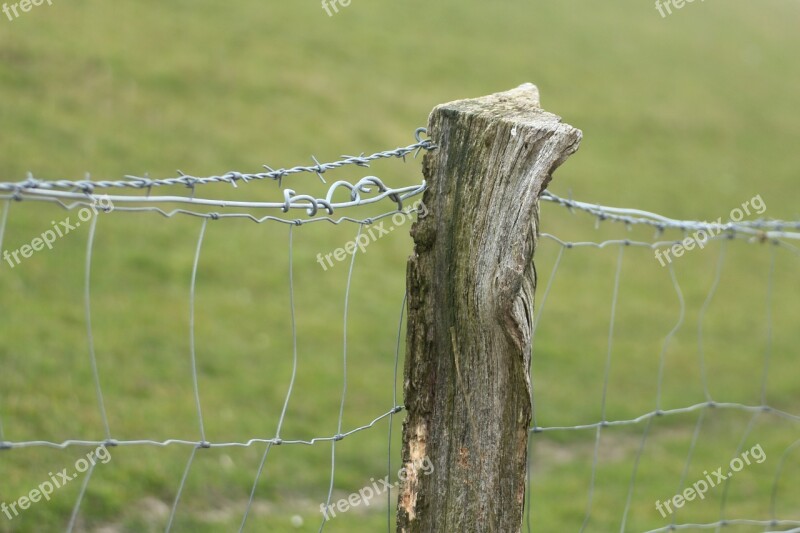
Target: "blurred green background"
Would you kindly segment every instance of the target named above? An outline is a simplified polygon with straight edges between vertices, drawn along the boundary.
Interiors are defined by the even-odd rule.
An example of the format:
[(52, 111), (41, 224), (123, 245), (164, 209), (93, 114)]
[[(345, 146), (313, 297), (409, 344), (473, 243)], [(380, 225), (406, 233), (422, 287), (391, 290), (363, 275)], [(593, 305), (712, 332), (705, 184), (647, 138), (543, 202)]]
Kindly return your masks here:
[[(410, 144), (434, 104), (536, 83), (544, 106), (584, 132), (582, 147), (557, 173), (550, 190), (582, 200), (656, 211), (678, 218), (715, 219), (760, 193), (771, 218), (800, 220), (797, 181), (800, 133), (800, 4), (792, 0), (693, 2), (663, 19), (651, 2), (368, 2), (356, 0), (329, 17), (318, 2), (55, 0), (11, 20), (0, 13), (0, 181), (22, 181), (30, 170), (39, 179), (116, 179), (129, 174), (169, 177), (178, 169), (196, 176), (284, 167)], [(99, 218), (92, 262), (92, 319), (100, 378), (112, 434), (116, 439), (200, 439), (189, 362), (189, 284), (201, 219), (117, 212)], [(207, 440), (227, 443), (274, 436), (292, 370), (288, 225), (223, 219), (208, 224), (196, 279), (196, 337), (199, 383)], [(83, 227), (13, 269), (0, 264), (0, 420), (6, 441), (104, 439), (89, 360), (83, 301), (87, 228)], [(715, 400), (759, 405), (768, 346), (767, 404), (798, 414), (798, 257), (788, 249), (738, 241), (727, 244), (719, 289), (706, 314), (705, 345), (709, 391)], [(618, 248), (565, 251), (537, 331), (534, 365), (537, 423), (543, 427), (599, 422), (610, 311)], [(314, 259), (354, 238), (357, 225), (313, 224), (292, 229), (299, 370), (281, 436), (300, 439), (336, 435), (342, 387), (342, 345), (347, 262), (323, 271)], [(374, 243), (355, 260), (348, 312), (348, 384), (342, 427), (350, 430), (391, 409), (398, 321), (411, 224)], [(646, 248), (627, 248), (624, 255), (606, 405), (607, 420), (632, 418), (654, 409), (662, 340), (676, 323), (681, 308), (670, 276)], [(770, 519), (770, 494), (782, 452), (800, 437), (797, 422), (765, 413), (746, 432), (751, 414), (713, 409), (705, 414), (686, 480), (692, 482), (736, 456), (739, 445), (761, 444), (768, 459), (737, 474), (728, 488), (688, 504), (674, 516), (677, 523), (717, 521), (724, 495), (728, 518)], [(192, 447), (116, 447), (111, 461), (95, 470), (84, 496), (76, 532), (163, 531)], [(317, 531), (330, 480), (331, 445), (273, 447), (260, 480), (246, 531)], [(584, 522), (592, 473), (595, 431), (535, 433), (532, 440), (531, 524), (534, 531), (577, 531)], [(237, 531), (264, 448), (258, 445), (198, 451), (176, 514), (173, 531)], [(698, 363), (697, 322), (723, 248), (718, 243), (675, 260), (675, 271), (686, 305), (685, 321), (666, 351), (661, 408), (685, 407), (706, 400)], [(642, 455), (625, 531), (640, 531), (669, 524), (653, 506), (677, 493), (699, 412), (655, 420)], [(619, 531), (644, 423), (602, 431), (588, 531)], [(387, 421), (337, 444), (334, 501), (387, 474)], [(34, 447), (0, 452), (0, 501), (12, 502), (89, 450)], [(541, 230), (571, 240), (652, 239), (652, 230), (629, 230), (545, 204)], [(10, 521), (0, 514), (0, 531), (62, 531), (81, 489), (82, 477)], [(2, 249), (15, 250), (70, 214), (47, 203), (12, 202)], [(387, 503), (383, 497), (328, 521), (324, 531), (379, 531), (387, 528)], [(774, 512), (778, 518), (800, 520), (798, 449), (783, 461)], [(371, 173), (396, 186), (420, 182), (419, 159), (332, 172), (327, 178), (355, 180)], [(280, 201), (283, 195), (274, 181), (204, 188), (197, 196)], [(540, 299), (559, 247), (543, 238), (537, 257)], [(301, 193), (325, 190), (315, 175), (288, 176), (282, 184)], [(392, 459), (396, 471), (401, 415), (395, 417)], [(730, 526), (725, 531), (763, 531), (763, 527)]]

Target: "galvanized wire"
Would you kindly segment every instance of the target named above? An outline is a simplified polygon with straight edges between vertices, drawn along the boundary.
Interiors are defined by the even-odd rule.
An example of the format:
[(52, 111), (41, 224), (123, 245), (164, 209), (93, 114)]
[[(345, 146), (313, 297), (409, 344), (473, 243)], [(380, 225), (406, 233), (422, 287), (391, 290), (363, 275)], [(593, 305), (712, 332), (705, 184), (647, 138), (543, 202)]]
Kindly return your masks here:
[[(295, 312), (294, 281), (294, 270), (293, 263), (294, 259), (293, 236), (294, 226), (289, 225), (288, 271), (289, 293), (289, 303), (291, 324), (292, 340), (292, 371), (290, 381), (277, 427), (275, 439), (277, 443), (281, 442), (280, 434), (293, 390), (297, 374), (298, 362), (297, 339), (297, 328)], [(254, 501), (258, 484), (264, 469), (269, 452), (274, 444), (268, 443), (258, 467), (248, 501), (239, 530), (240, 533), (243, 532), (251, 509)]]
[[(159, 204), (188, 204), (200, 207), (217, 207), (225, 209), (266, 209), (279, 210), (285, 213), (291, 210), (304, 210), (307, 217), (315, 217), (319, 211), (331, 216), (336, 210), (374, 204), (387, 198), (396, 204), (398, 210), (402, 210), (404, 199), (420, 194), (425, 190), (425, 183), (409, 186), (394, 188), (387, 187), (377, 176), (367, 176), (353, 183), (343, 180), (338, 181), (330, 186), (324, 197), (317, 197), (307, 194), (298, 194), (292, 189), (284, 189), (280, 192), (284, 200), (279, 202), (226, 200), (181, 196), (157, 196), (103, 195), (51, 190), (26, 190), (22, 192), (10, 194), (0, 194), (0, 199), (27, 200), (58, 200), (65, 203), (69, 201), (90, 205), (103, 201), (109, 202), (119, 209), (122, 204), (142, 205)], [(347, 191), (350, 198), (348, 201), (333, 201), (340, 190)], [(183, 211), (175, 208), (175, 214)], [(221, 217), (225, 213), (216, 213)]]
[[(92, 446), (188, 446), (192, 448), (173, 501), (166, 530), (173, 528), (198, 449), (264, 446), (240, 527), (243, 532), (272, 446), (331, 444), (330, 472), (326, 505), (330, 505), (336, 481), (338, 444), (347, 437), (370, 429), (386, 420), (389, 426), (387, 467), (392, 474), (392, 424), (394, 415), (404, 410), (398, 399), (397, 382), (404, 313), (401, 309), (395, 353), (391, 406), (365, 424), (345, 431), (343, 424), (348, 384), (348, 316), (355, 259), (352, 253), (345, 292), (343, 331), (342, 384), (335, 434), (310, 438), (283, 438), (282, 429), (295, 384), (298, 362), (295, 304), (293, 232), (296, 226), (319, 222), (358, 224), (358, 236), (366, 227), (403, 211), (404, 202), (423, 193), (426, 183), (392, 189), (373, 175), (354, 182), (336, 181), (322, 198), (283, 189), (283, 202), (235, 201), (194, 198), (195, 187), (211, 183), (244, 183), (252, 180), (281, 179), (292, 174), (325, 172), (350, 165), (362, 168), (375, 159), (404, 157), (409, 153), (436, 148), (417, 131), (415, 144), (366, 156), (345, 156), (339, 161), (275, 170), (254, 174), (230, 173), (202, 178), (186, 175), (160, 180), (130, 176), (124, 181), (42, 181), (31, 178), (23, 182), (0, 183), (0, 199), (5, 199), (0, 220), (0, 252), (12, 200), (55, 203), (67, 210), (92, 205), (99, 200), (98, 189), (149, 190), (157, 186), (184, 185), (192, 189), (192, 196), (133, 196), (118, 194), (108, 197), (115, 203), (114, 211), (167, 217), (190, 216), (202, 219), (191, 275), (189, 295), (190, 360), (195, 404), (199, 425), (199, 440), (173, 439), (113, 439), (105, 408), (91, 322), (90, 287), (96, 218), (92, 222), (86, 256), (84, 304), (94, 385), (104, 427), (105, 439), (33, 440), (9, 441), (0, 417), (0, 450), (39, 447), (61, 449)], [(675, 219), (637, 209), (609, 207), (566, 199), (545, 191), (542, 200), (595, 218), (629, 226), (647, 226), (657, 229), (652, 240), (617, 239), (572, 241), (542, 232), (542, 242), (557, 245), (558, 253), (536, 312), (532, 336), (540, 335), (544, 308), (562, 263), (568, 261), (569, 250), (618, 248), (607, 337), (599, 419), (572, 425), (543, 425), (536, 411), (538, 395), (534, 381), (535, 369), (531, 368), (532, 398), (533, 405), (530, 450), (534, 449), (537, 436), (559, 432), (594, 431), (590, 482), (581, 530), (590, 528), (601, 452), (601, 433), (609, 428), (643, 425), (622, 514), (621, 532), (625, 532), (635, 494), (639, 465), (656, 419), (692, 413), (699, 415), (678, 485), (684, 487), (705, 418), (713, 410), (729, 410), (752, 415), (736, 449), (742, 450), (757, 418), (769, 413), (791, 423), (800, 422), (800, 415), (769, 405), (767, 395), (768, 375), (773, 352), (772, 307), (776, 253), (780, 249), (800, 257), (800, 250), (789, 241), (800, 239), (800, 221), (763, 220), (719, 223)], [(207, 438), (203, 421), (195, 339), (194, 309), (200, 255), (209, 222), (219, 223), (240, 218), (259, 223), (269, 222), (288, 225), (288, 277), (292, 343), (292, 372), (274, 437), (231, 441), (212, 441)], [(706, 231), (710, 241), (721, 241), (720, 253), (711, 286), (699, 312), (697, 323), (698, 360), (705, 400), (669, 409), (662, 408), (662, 383), (667, 352), (686, 319), (686, 302), (672, 262), (668, 271), (680, 310), (661, 344), (654, 409), (626, 418), (610, 418), (606, 411), (614, 350), (616, 316), (626, 249), (637, 248), (655, 249), (680, 243), (682, 239), (664, 239), (665, 232)], [(729, 242), (770, 243), (770, 263), (766, 300), (766, 344), (759, 402), (752, 404), (714, 400), (710, 392), (705, 359), (704, 330), (707, 311), (718, 290)], [(790, 449), (786, 450), (775, 475), (770, 520), (727, 519), (728, 482), (723, 491), (718, 522), (699, 524), (678, 524), (674, 514), (669, 525), (652, 531), (719, 528), (739, 524), (775, 527), (800, 525), (800, 521), (776, 519), (775, 507), (779, 477)], [(368, 205), (388, 198), (393, 204), (392, 209), (368, 218), (332, 215), (337, 210)], [(74, 528), (93, 470), (88, 471), (70, 517), (68, 530)], [(284, 214), (297, 209), (306, 210), (302, 218), (252, 213), (263, 208), (280, 209)], [(533, 472), (537, 466), (530, 452), (527, 477), (529, 485), (537, 482)], [(349, 191), (350, 201), (334, 203), (334, 195), (341, 190)], [(163, 209), (162, 203), (192, 204), (192, 209)], [(531, 500), (527, 501), (526, 518), (531, 532)], [(209, 207), (222, 207), (224, 212), (203, 212)], [(392, 516), (387, 515), (387, 528), (391, 530)], [(386, 501), (391, 512), (391, 492)]]
[[(581, 529), (591, 528), (593, 494), (599, 461), (600, 433), (608, 428), (644, 426), (629, 478), (627, 497), (622, 506), (620, 532), (631, 531), (629, 523), (631, 509), (634, 502), (640, 463), (656, 420), (693, 413), (699, 414), (681, 474), (677, 495), (686, 487), (693, 456), (701, 441), (701, 430), (712, 412), (723, 410), (750, 414), (750, 419), (737, 445), (738, 455), (752, 433), (755, 421), (766, 414), (788, 422), (792, 431), (800, 430), (800, 414), (775, 407), (769, 403), (766, 392), (773, 345), (772, 303), (775, 283), (775, 267), (778, 250), (784, 250), (794, 257), (800, 256), (796, 247), (786, 241), (797, 237), (793, 234), (772, 235), (765, 241), (772, 245), (763, 249), (769, 257), (769, 266), (764, 276), (766, 282), (765, 349), (759, 386), (760, 401), (752, 404), (721, 401), (711, 395), (705, 362), (704, 327), (708, 309), (718, 291), (727, 250), (733, 242), (762, 243), (765, 239), (755, 238), (747, 227), (729, 226), (725, 233), (708, 239), (719, 243), (720, 249), (708, 294), (702, 302), (697, 320), (698, 361), (701, 369), (701, 385), (706, 401), (669, 409), (662, 408), (661, 400), (665, 358), (670, 344), (684, 324), (687, 311), (682, 289), (675, 272), (675, 264), (671, 262), (666, 266), (678, 304), (676, 322), (664, 337), (659, 358), (655, 408), (630, 418), (608, 418), (602, 413), (609, 384), (608, 359), (610, 351), (606, 353), (606, 370), (601, 379), (603, 392), (598, 401), (602, 411), (598, 420), (571, 425), (559, 424), (545, 425), (535, 413), (543, 399), (541, 391), (536, 395), (539, 401), (533, 403), (534, 410), (529, 453), (535, 452), (539, 436), (585, 431), (593, 433), (594, 443), (590, 469), (588, 502)], [(770, 520), (727, 518), (732, 515), (728, 499), (731, 478), (727, 479), (722, 491), (717, 521), (704, 523), (680, 523), (676, 513), (667, 518), (670, 523), (650, 532), (701, 529), (722, 529), (738, 525), (762, 526), (770, 529), (800, 525), (800, 520), (781, 519), (776, 510), (778, 480), (785, 467), (784, 461), (799, 441), (785, 450), (775, 472)], [(664, 233), (660, 230), (652, 242), (627, 239), (609, 239), (598, 241), (568, 241), (551, 234), (542, 234), (540, 248), (553, 244), (557, 251), (545, 292), (548, 296), (555, 276), (570, 261), (568, 251), (581, 249), (634, 248), (656, 249), (681, 242), (681, 240), (657, 240)], [(547, 298), (543, 298), (539, 305), (534, 332), (536, 338), (548, 330), (547, 319), (543, 325), (539, 317), (546, 314), (543, 308)], [(532, 473), (539, 468), (536, 458), (529, 458), (528, 494), (540, 480)], [(663, 228), (665, 232), (699, 227), (690, 221)], [(531, 373), (534, 392), (537, 388), (532, 376), (538, 376), (534, 368), (543, 357), (534, 348)], [(536, 499), (527, 501), (526, 513), (529, 518)], [(598, 210), (579, 209), (599, 220)], [(631, 219), (605, 218), (629, 226)], [(607, 340), (609, 348), (615, 333), (611, 326)], [(528, 531), (536, 531), (528, 518)], [(615, 287), (619, 279), (619, 264), (618, 260)], [(761, 227), (774, 226), (772, 222), (764, 222)], [(613, 311), (617, 298), (611, 297)], [(564, 442), (562, 437), (553, 442)], [(581, 512), (572, 505), (574, 512)]]
[[(342, 373), (343, 377), (341, 397), (337, 425), (337, 436), (341, 434), (345, 402), (347, 393), (348, 379), (348, 316), (350, 295), (353, 273), (357, 251), (354, 249), (350, 262), (345, 291), (343, 327), (343, 366)], [(325, 509), (329, 508), (335, 482), (336, 462), (336, 444), (339, 439), (335, 438), (331, 443), (331, 466), (330, 481), (325, 505)], [(323, 518), (318, 531), (321, 533), (323, 531), (328, 519), (327, 514), (323, 514)], [(354, 241), (357, 243), (364, 225), (359, 225), (357, 233)]]
[(288, 445), (303, 445), (308, 446), (320, 443), (328, 443), (341, 441), (348, 437), (371, 428), (392, 415), (404, 410), (404, 405), (398, 405), (379, 415), (366, 424), (329, 436), (323, 436), (306, 439), (293, 438), (289, 439), (263, 438), (254, 438), (242, 441), (212, 441), (177, 439), (154, 440), (150, 439), (113, 439), (109, 440), (69, 439), (57, 442), (45, 440), (15, 441), (6, 441), (0, 444), (0, 449), (8, 450), (38, 447), (57, 449), (67, 449), (73, 447), (124, 446), (143, 446), (165, 447), (175, 445), (206, 448), (247, 448), (257, 444)]
[(419, 128), (414, 132), (416, 142), (407, 146), (377, 152), (370, 155), (344, 155), (338, 160), (322, 164), (313, 156), (314, 165), (302, 165), (289, 168), (274, 169), (267, 165), (262, 165), (268, 172), (246, 173), (232, 170), (224, 174), (201, 177), (189, 175), (179, 171), (177, 177), (162, 179), (152, 179), (147, 176), (126, 175), (124, 180), (93, 180), (88, 178), (81, 180), (40, 180), (29, 174), (26, 180), (15, 182), (0, 182), (0, 191), (9, 191), (19, 194), (35, 191), (74, 190), (90, 195), (97, 189), (107, 189), (111, 188), (149, 190), (159, 187), (181, 185), (194, 190), (195, 187), (213, 183), (228, 183), (235, 187), (240, 183), (269, 179), (280, 182), (283, 178), (294, 174), (307, 173), (316, 174), (324, 184), (323, 174), (327, 171), (349, 166), (369, 167), (370, 162), (381, 159), (396, 158), (404, 159), (408, 154), (417, 153), (421, 150), (431, 150), (435, 148), (431, 140), (420, 137), (427, 132), (425, 128)]
[(754, 236), (760, 238), (781, 238), (800, 239), (800, 233), (790, 232), (785, 230), (800, 230), (800, 221), (765, 220), (714, 222), (675, 219), (659, 214), (638, 209), (614, 207), (588, 203), (560, 197), (549, 191), (544, 191), (541, 197), (544, 201), (552, 202), (572, 210), (578, 210), (596, 217), (600, 221), (610, 221), (622, 223), (629, 226), (644, 225), (653, 227), (660, 232), (670, 229), (680, 230), (684, 232), (695, 231), (702, 231), (714, 233), (739, 233)]

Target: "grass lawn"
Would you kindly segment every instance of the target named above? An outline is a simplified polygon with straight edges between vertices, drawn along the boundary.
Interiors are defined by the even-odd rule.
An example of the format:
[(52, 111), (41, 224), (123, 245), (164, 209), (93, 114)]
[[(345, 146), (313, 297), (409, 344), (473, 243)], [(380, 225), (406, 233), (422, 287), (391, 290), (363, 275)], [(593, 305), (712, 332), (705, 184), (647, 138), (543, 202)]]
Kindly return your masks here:
[[(583, 201), (655, 211), (676, 218), (715, 220), (759, 194), (767, 207), (764, 217), (799, 220), (800, 4), (791, 0), (693, 2), (663, 18), (651, 2), (368, 2), (357, 0), (330, 17), (317, 2), (53, 0), (11, 19), (0, 12), (0, 182), (40, 179), (118, 179), (129, 174), (171, 178), (179, 170), (199, 176), (291, 166), (408, 145), (434, 104), (536, 83), (544, 106), (584, 132), (582, 147), (556, 174), (550, 189)], [(719, 240), (674, 261), (674, 280), (645, 247), (617, 247), (568, 249), (554, 272), (560, 246), (544, 236), (537, 252), (538, 306), (553, 279), (536, 333), (533, 365), (536, 423), (543, 427), (587, 424), (630, 419), (657, 409), (677, 409), (712, 400), (760, 406), (765, 382), (767, 405), (800, 414), (797, 360), (800, 331), (798, 253), (766, 244)], [(298, 368), (280, 435), (284, 440), (329, 437), (367, 424), (393, 408), (398, 324), (411, 245), (408, 222), (370, 245), (354, 262), (346, 311), (349, 261), (323, 270), (316, 259), (355, 237), (358, 225), (318, 223), (300, 226), (227, 219), (207, 222), (198, 265), (195, 295), (194, 338), (204, 437), (215, 444), (275, 437), (292, 374), (295, 317)], [(620, 426), (596, 430), (550, 431), (533, 434), (530, 522), (534, 531), (578, 531), (585, 521), (591, 479), (595, 480), (587, 531), (626, 531), (642, 531), (677, 523), (717, 521), (725, 499), (724, 518), (770, 519), (772, 486), (780, 465), (774, 516), (800, 521), (800, 447), (785, 450), (800, 439), (798, 422), (776, 415), (715, 407)], [(94, 346), (110, 433), (118, 440), (201, 440), (190, 359), (190, 285), (202, 219), (117, 211), (98, 215), (92, 255), (91, 311)], [(96, 397), (85, 318), (84, 279), (89, 228), (84, 225), (14, 268), (0, 262), (0, 441), (104, 440), (107, 431)], [(111, 532), (164, 531), (193, 446), (120, 446), (92, 473), (74, 531)], [(260, 479), (246, 531), (318, 531), (331, 477), (331, 443), (272, 447)], [(173, 531), (237, 531), (266, 445), (202, 449), (196, 453), (174, 518)], [(387, 475), (388, 419), (336, 443), (333, 502)], [(62, 449), (35, 446), (0, 452), (0, 502), (11, 503), (92, 450), (79, 445)], [(612, 224), (544, 203), (541, 230), (569, 241), (601, 242), (613, 238), (652, 242), (653, 230)], [(82, 475), (10, 521), (0, 513), (0, 532), (64, 531), (86, 477)], [(8, 211), (1, 249), (14, 251), (71, 214), (49, 203), (0, 201), (0, 212)], [(654, 506), (757, 444), (768, 457), (664, 519)], [(420, 161), (410, 158), (326, 173), (328, 181), (375, 175), (395, 187), (420, 181)], [(383, 496), (327, 522), (325, 532), (369, 532), (387, 529), (387, 497)], [(277, 182), (199, 188), (198, 197), (282, 201)], [(284, 177), (283, 186), (307, 195), (326, 190), (313, 173)], [(392, 470), (398, 469), (402, 412), (392, 422)], [(617, 268), (620, 280), (609, 362), (609, 322)], [(345, 316), (347, 325), (347, 390), (341, 419)], [(698, 323), (703, 319), (705, 373), (699, 362)], [(705, 306), (723, 252), (722, 269), (714, 298)], [(340, 213), (361, 218), (380, 212), (380, 207)], [(638, 467), (627, 516), (625, 512), (634, 465)], [(159, 194), (188, 195), (185, 187), (158, 190)], [(736, 526), (725, 531), (764, 531), (764, 527)], [(682, 315), (682, 326), (663, 343)]]

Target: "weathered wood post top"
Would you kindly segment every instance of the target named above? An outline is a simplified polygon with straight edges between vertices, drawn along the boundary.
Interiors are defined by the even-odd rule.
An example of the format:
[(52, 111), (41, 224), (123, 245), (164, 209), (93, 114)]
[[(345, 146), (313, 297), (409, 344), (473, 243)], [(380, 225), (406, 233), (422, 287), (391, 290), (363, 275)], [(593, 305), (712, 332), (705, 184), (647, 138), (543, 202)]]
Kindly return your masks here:
[(457, 101), (437, 106), (429, 116), (428, 135), (438, 148), (425, 154), (422, 169), (428, 186), (423, 198), (427, 214), (416, 222), (411, 231), (415, 246), (407, 267), (408, 319), (404, 390), (407, 413), (403, 433), (403, 460), (406, 473), (398, 498), (398, 532), (512, 532), (520, 530), (525, 493), (526, 454), (531, 413), (529, 374), (533, 309), (536, 278), (533, 259), (538, 233), (538, 200), (556, 168), (577, 150), (582, 133), (541, 108), (538, 89), (530, 83), (512, 90), (475, 99)]

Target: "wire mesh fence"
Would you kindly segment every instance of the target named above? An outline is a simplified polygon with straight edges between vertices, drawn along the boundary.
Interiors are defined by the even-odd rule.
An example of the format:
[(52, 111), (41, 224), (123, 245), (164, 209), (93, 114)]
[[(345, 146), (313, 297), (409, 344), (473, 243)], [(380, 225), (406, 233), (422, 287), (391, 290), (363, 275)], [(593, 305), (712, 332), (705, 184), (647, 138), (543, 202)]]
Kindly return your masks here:
[[(94, 531), (113, 521), (118, 529), (185, 530), (272, 529), (343, 530), (393, 529), (397, 479), (405, 298), (402, 258), (409, 250), (402, 226), (426, 212), (419, 199), (426, 183), (391, 188), (374, 175), (325, 183), (324, 173), (351, 171), (436, 148), (418, 129), (410, 146), (324, 163), (260, 172), (154, 179), (130, 176), (123, 180), (28, 180), (0, 185), (0, 234), (4, 372), (0, 376), (0, 463), (9, 482), (0, 486), (4, 530)], [(528, 531), (661, 531), (687, 529), (800, 531), (797, 488), (799, 434), (795, 371), (800, 222), (768, 219), (706, 222), (673, 219), (641, 210), (592, 205), (545, 192), (537, 263), (540, 277), (531, 375), (533, 388), (525, 524)], [(137, 502), (109, 500), (108, 493), (136, 484)], [(144, 522), (113, 520), (126, 506), (153, 517)], [(276, 181), (276, 189), (252, 191), (259, 180)], [(321, 184), (295, 183), (302, 174), (318, 175)], [(69, 236), (80, 233), (85, 245), (81, 250)]]
[[(537, 509), (544, 514), (549, 497), (546, 491), (556, 472), (582, 465), (581, 480), (587, 488), (580, 530), (661, 531), (680, 530), (797, 531), (800, 525), (795, 484), (789, 480), (797, 474), (798, 416), (793, 376), (796, 365), (794, 330), (797, 314), (790, 294), (797, 294), (797, 223), (771, 220), (711, 222), (676, 220), (638, 210), (594, 206), (545, 193), (545, 200), (578, 213), (569, 215), (544, 209), (546, 227), (559, 227), (569, 218), (584, 218), (583, 240), (573, 240), (543, 232), (536, 264), (549, 263), (550, 268), (538, 303), (532, 369), (534, 414), (529, 459), (529, 503), (526, 518), (529, 530), (535, 530)], [(671, 475), (674, 480), (668, 491), (652, 480)], [(593, 223), (597, 240), (585, 240), (585, 222)], [(606, 302), (605, 307), (582, 307), (576, 301)], [(664, 259), (664, 252), (675, 249), (681, 256)], [(572, 262), (567, 280), (561, 280), (565, 264)], [(548, 317), (551, 301), (556, 301), (555, 317)], [(578, 341), (592, 337), (595, 343)], [(576, 353), (576, 347), (592, 347)], [(757, 461), (746, 456), (756, 452)]]
[[(321, 531), (334, 512), (326, 512), (334, 492), (337, 469), (337, 443), (371, 429), (388, 426), (390, 444), (394, 417), (402, 410), (395, 385), (388, 402), (370, 399), (370, 407), (361, 409), (353, 420), (345, 420), (345, 408), (348, 389), (348, 327), (351, 281), (358, 246), (363, 251), (370, 242), (360, 238), (362, 232), (373, 240), (395, 228), (385, 223), (406, 224), (417, 210), (406, 201), (424, 190), (424, 184), (389, 189), (377, 176), (367, 176), (357, 180), (339, 180), (329, 185), (324, 195), (297, 194), (281, 184), (287, 177), (305, 173), (316, 174), (325, 185), (323, 173), (334, 169), (368, 167), (372, 161), (390, 158), (404, 159), (432, 146), (429, 140), (420, 139), (424, 129), (416, 132), (416, 142), (408, 146), (367, 155), (344, 156), (338, 161), (296, 167), (251, 174), (232, 172), (220, 176), (202, 177), (185, 176), (160, 180), (132, 177), (119, 181), (43, 181), (30, 177), (23, 182), (0, 184), (3, 203), (0, 221), (0, 247), (4, 252), (4, 278), (13, 292), (13, 277), (37, 266), (38, 253), (76, 245), (59, 242), (81, 231), (81, 225), (88, 226), (83, 264), (83, 284), (81, 294), (91, 385), (100, 431), (61, 440), (42, 438), (23, 439), (19, 430), (22, 420), (12, 416), (19, 400), (8, 397), (28, 387), (9, 387), (0, 410), (0, 448), (7, 454), (5, 464), (12, 469), (14, 453), (30, 448), (88, 449), (111, 455), (128, 447), (181, 447), (189, 451), (182, 476), (177, 480), (169, 513), (164, 516), (166, 531), (177, 528), (180, 504), (199, 454), (207, 450), (263, 447), (246, 500), (238, 503), (241, 516), (240, 530), (244, 530), (254, 505), (258, 503), (258, 485), (280, 486), (280, 482), (266, 479), (273, 447), (303, 446), (330, 447), (330, 481), (314, 512)], [(112, 420), (114, 408), (109, 399), (109, 373), (115, 374), (118, 363), (98, 356), (97, 338), (97, 280), (109, 272), (108, 265), (97, 259), (97, 234), (110, 231), (111, 219), (126, 214), (199, 220), (189, 272), (187, 314), (169, 319), (179, 323), (186, 321), (188, 369), (185, 383), (190, 383), (196, 431), (193, 438), (174, 436), (155, 438), (132, 434), (123, 419), (131, 413), (117, 413), (117, 424)], [(263, 241), (264, 247), (271, 248), (270, 259), (288, 262), (281, 285), (288, 287), (289, 324), (282, 319), (279, 328), (269, 323), (261, 324), (269, 335), (275, 335), (283, 326), (289, 326), (291, 338), (285, 347), (290, 355), (288, 373), (285, 354), (269, 350), (250, 362), (258, 362), (250, 371), (264, 373), (264, 383), (275, 395), (279, 389), (286, 391), (280, 404), (253, 407), (246, 417), (251, 425), (266, 413), (278, 413), (272, 430), (259, 429), (257, 433), (237, 440), (219, 439), (208, 422), (208, 405), (202, 382), (203, 353), (207, 348), (198, 342), (198, 278), (204, 276), (200, 265), (214, 224), (234, 224), (238, 221), (265, 223), (279, 231), (283, 238)], [(317, 380), (326, 388), (338, 381), (341, 385), (338, 409), (325, 405), (325, 411), (309, 418), (334, 419), (335, 427), (289, 434), (284, 425), (290, 406), (298, 403), (295, 384), (303, 358), (298, 346), (298, 330), (295, 309), (294, 239), (300, 227), (315, 222), (328, 222), (335, 226), (343, 224), (357, 228), (353, 250), (348, 250), (349, 266), (344, 284), (341, 331), (317, 335), (329, 342), (331, 336), (340, 337), (341, 348), (325, 350), (341, 354), (340, 375)], [(14, 249), (7, 242), (9, 217), (19, 206), (44, 203), (60, 209), (67, 215), (52, 221), (40, 235)], [(199, 198), (198, 190), (221, 184), (238, 185), (264, 179), (276, 180), (282, 201), (238, 200)], [(88, 526), (80, 520), (83, 513), (91, 515), (84, 505), (96, 465), (106, 463), (90, 456), (87, 469), (77, 469), (84, 479), (73, 503), (66, 531), (83, 530)], [(3, 492), (5, 527), (36, 527), (34, 512), (27, 512), (29, 520), (25, 522), (28, 501), (19, 502), (12, 494)], [(385, 376), (396, 384), (400, 339), (398, 331), (389, 343), (383, 342), (370, 348), (381, 354), (381, 363), (393, 361), (391, 373)], [(37, 346), (9, 345), (5, 347), (6, 364), (12, 367), (19, 362), (13, 355), (24, 356), (27, 347), (34, 351)], [(190, 188), (190, 194), (158, 196), (151, 194), (155, 188), (167, 188), (173, 191), (178, 187)], [(286, 384), (269, 378), (274, 367), (287, 374)], [(377, 205), (362, 218), (349, 217), (352, 208), (368, 208)], [(142, 327), (135, 316), (128, 316), (124, 320), (131, 329)], [(19, 375), (30, 386), (40, 386), (32, 375)], [(176, 422), (165, 418), (158, 434), (169, 434), (165, 429)], [(304, 522), (302, 505), (291, 523)], [(14, 312), (13, 298), (6, 298), (7, 312)], [(129, 271), (123, 268), (114, 275), (124, 280)], [(206, 380), (206, 390), (216, 387), (215, 380)], [(45, 487), (49, 493), (58, 480), (54, 478)], [(299, 410), (320, 406), (313, 400)], [(237, 311), (245, 316), (254, 312), (244, 307)], [(279, 270), (278, 265), (264, 264), (266, 270)], [(191, 209), (175, 208), (179, 204), (192, 204)], [(30, 306), (30, 295), (18, 294)], [(280, 292), (281, 286), (270, 286), (270, 292)], [(300, 391), (303, 396), (313, 394), (313, 390)], [(125, 355), (136, 359), (141, 354), (133, 353)], [(167, 353), (168, 357), (182, 357), (175, 353)], [(63, 478), (56, 489), (67, 484)], [(391, 448), (388, 467), (392, 469)], [(13, 417), (13, 423), (1, 423)], [(337, 247), (336, 260), (341, 261)]]

